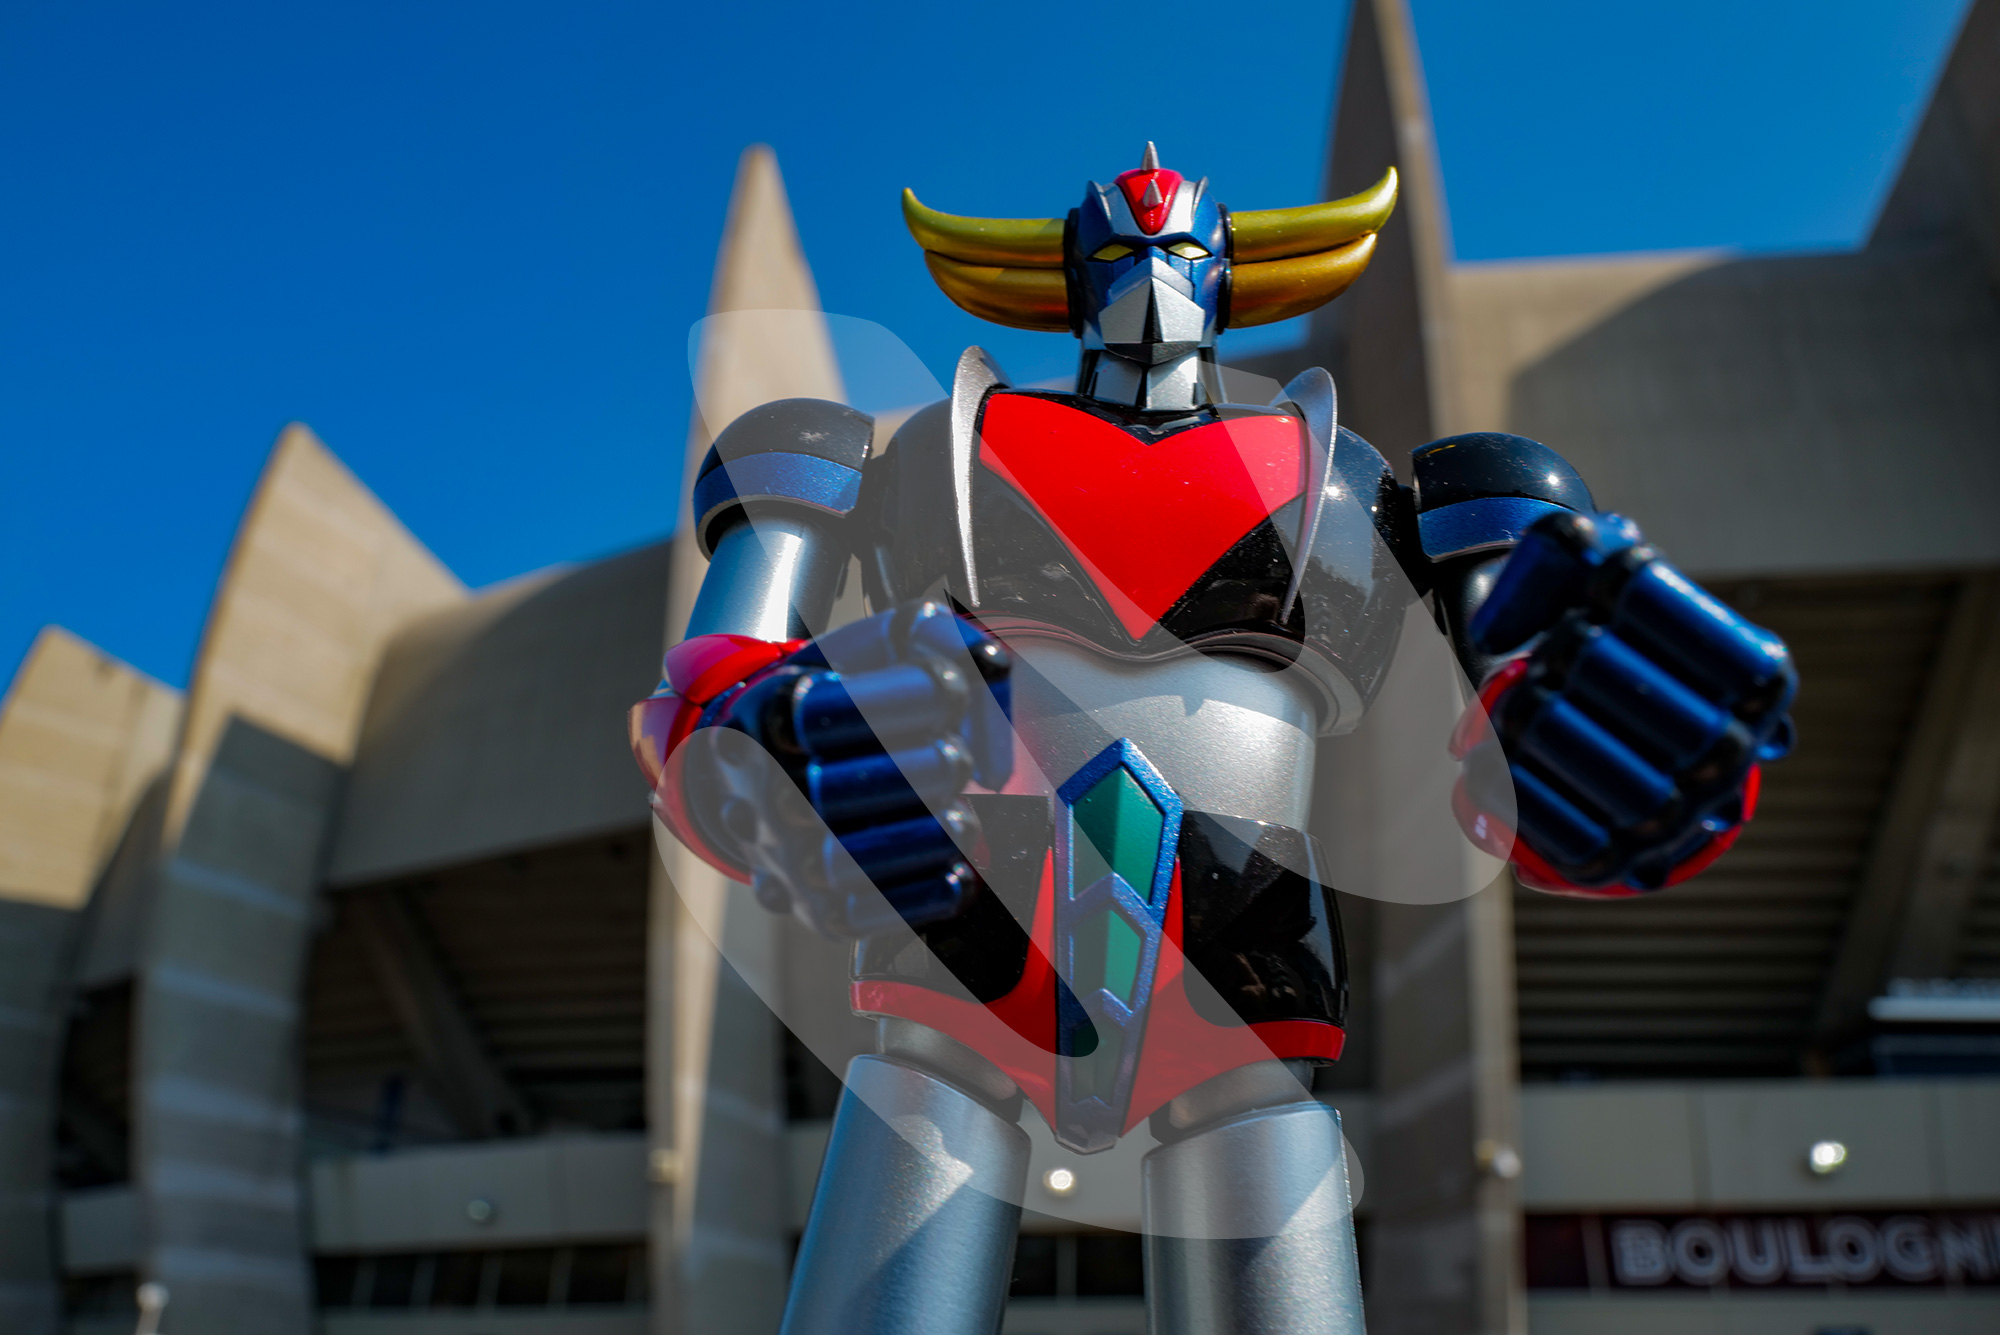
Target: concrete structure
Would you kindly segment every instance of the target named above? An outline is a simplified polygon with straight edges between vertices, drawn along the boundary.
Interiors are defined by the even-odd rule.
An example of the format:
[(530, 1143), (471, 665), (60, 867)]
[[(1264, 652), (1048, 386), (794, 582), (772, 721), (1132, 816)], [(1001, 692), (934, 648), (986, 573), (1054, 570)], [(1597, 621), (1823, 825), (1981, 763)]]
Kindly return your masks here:
[[(1516, 1264), (1523, 1207), (1532, 1212), (1535, 1163), (1589, 1142), (1538, 1134), (1529, 1100), (1522, 1112), (1530, 1199), (1480, 1169), (1509, 1132), (1510, 1080), (1785, 1073), (1850, 1068), (1867, 1031), (1866, 1006), (1890, 978), (1992, 974), (2000, 890), (1993, 875), (2000, 733), (1990, 568), (2000, 561), (2000, 311), (1991, 280), (2000, 194), (1995, 3), (1975, 5), (1880, 224), (1864, 250), (1850, 254), (1741, 258), (1708, 253), (1455, 266), (1408, 15), (1397, 0), (1357, 3), (1340, 94), (1327, 194), (1350, 193), (1396, 161), (1407, 185), (1368, 280), (1315, 319), (1307, 345), (1251, 368), (1282, 381), (1302, 364), (1331, 366), (1343, 386), (1343, 416), (1394, 460), (1425, 439), (1457, 430), (1503, 427), (1549, 441), (1578, 464), (1601, 505), (1629, 511), (1690, 572), (1786, 635), (1799, 654), (1806, 684), (1798, 755), (1773, 771), (1758, 821), (1736, 852), (1701, 881), (1645, 903), (1585, 906), (1518, 892), (1443, 909), (1372, 908), (1373, 1070), (1337, 1076), (1367, 1082), (1377, 1098), (1370, 1285), (1373, 1328), (1391, 1330), (1541, 1329), (1544, 1297), (1524, 1314)], [(1854, 1318), (1878, 1331), (1944, 1319), (1915, 1313)], [(1930, 1199), (1915, 1178), (1891, 1195), (1905, 1203)], [(1580, 1329), (1572, 1300), (1549, 1329)]]
[[(1400, 0), (1356, 3), (1327, 180), (1329, 195), (1358, 189), (1397, 161), (1407, 189), (1369, 281), (1319, 317), (1299, 354), (1264, 357), (1256, 369), (1281, 380), (1299, 364), (1326, 363), (1342, 382), (1345, 418), (1393, 459), (1428, 437), (1480, 427), (1510, 429), (1554, 443), (1583, 471), (1603, 507), (1630, 510), (1675, 560), (1793, 641), (1805, 676), (1799, 755), (1772, 772), (1761, 817), (1729, 860), (1696, 884), (1642, 903), (1602, 907), (1494, 890), (1447, 909), (1374, 909), (1375, 1115), (1369, 1303), (1374, 1330), (1638, 1329), (1631, 1299), (1522, 1294), (1520, 1222), (1552, 1157), (1605, 1184), (1593, 1208), (1673, 1207), (1616, 1195), (1616, 1173), (1588, 1158), (1592, 1138), (1617, 1136), (1610, 1116), (1559, 1120), (1571, 1091), (1536, 1091), (1511, 1133), (1512, 1079), (1810, 1072), (1853, 1066), (1869, 1000), (1894, 976), (1989, 972), (2000, 731), (1987, 715), (2000, 699), (1987, 571), (2000, 559), (2000, 311), (1990, 279), (2000, 183), (1994, 92), (2000, 4), (1976, 4), (1880, 226), (1860, 253), (1745, 259), (1708, 253), (1454, 266), (1410, 24)], [(1703, 1318), (1766, 1329), (1848, 1322), (1834, 1307), (1792, 1314), (1715, 1304)], [(1974, 1317), (1889, 1308), (1853, 1319), (1876, 1331), (1995, 1321), (1991, 1297)], [(1873, 1183), (1882, 1201), (1935, 1202), (1931, 1177), (1890, 1172)], [(1795, 1172), (1801, 1149), (1744, 1143), (1737, 1158)], [(1527, 1144), (1528, 1176), (1517, 1185), (1490, 1171), (1500, 1146)], [(1798, 1094), (1830, 1117), (1858, 1093), (1836, 1087)], [(1673, 1161), (1671, 1137), (1632, 1152)]]
[(0, 1306), (0, 1326), (32, 1335), (58, 1330), (58, 1264), (49, 1223), (54, 1203), (58, 1060), (70, 1005), (80, 927), (94, 900), (104, 901), (109, 883), (150, 861), (163, 805), (160, 794), (181, 712), (180, 695), (99, 653), (67, 632), (50, 627), (35, 641), (0, 707), (0, 1074)]
[[(653, 899), (656, 924), (674, 923), (670, 940), (656, 934), (654, 985), (665, 1004), (657, 1008), (648, 1068), (675, 1076), (652, 1100), (655, 1162), (670, 1169), (675, 1193), (671, 1230), (674, 1246), (656, 1250), (656, 1273), (679, 1285), (678, 1305), (688, 1330), (774, 1331), (781, 1315), (791, 1251), (783, 1205), (783, 1101), (779, 1032), (761, 1001), (783, 985), (783, 925), (728, 889), (720, 873), (677, 845), (663, 848)], [(774, 399), (797, 397), (845, 398), (829, 337), (820, 319), (817, 292), (793, 224), (774, 155), (758, 146), (745, 153), (730, 204), (696, 375), (696, 407), (684, 460), (684, 476), (692, 478), (714, 437), (743, 411)], [(662, 649), (681, 638), (704, 570), (688, 524), (676, 533)], [(732, 964), (755, 964), (757, 976), (746, 979)]]
[(176, 1322), (222, 1332), (304, 1327), (311, 1296), (299, 1170), (298, 1021), (315, 902), (343, 764), (349, 760), (376, 664), (389, 634), (407, 618), (462, 599), (462, 588), (303, 427), (282, 435), (237, 535), (199, 652), (169, 786), (163, 841), (137, 966), (132, 1129), (146, 1271), (174, 1292)]
[[(1499, 426), (1544, 438), (1577, 461), (1606, 507), (1630, 507), (1674, 558), (1795, 645), (1805, 676), (1799, 753), (1771, 773), (1758, 820), (1731, 856), (1697, 882), (1641, 903), (1582, 905), (1519, 891), (1457, 845), (1357, 837), (1341, 856), (1480, 893), (1446, 905), (1346, 904), (1357, 1011), (1347, 1059), (1321, 1077), (1359, 1158), (1370, 1329), (1381, 1332), (1987, 1330), (2000, 1326), (2000, 1026), (1897, 1028), (1869, 1012), (1892, 979), (2000, 979), (2000, 302), (2000, 0), (1977, 2), (1877, 230), (1856, 253), (1747, 259), (1711, 253), (1456, 265), (1413, 35), (1400, 0), (1357, 0), (1327, 174), (1330, 195), (1400, 166), (1406, 194), (1369, 277), (1313, 322), (1307, 342), (1244, 368), (1279, 379), (1317, 362), (1341, 377), (1344, 417), (1392, 457), (1447, 431)], [(766, 1332), (773, 1328), (837, 1086), (813, 1055), (862, 1051), (870, 1029), (842, 1013), (838, 969), (673, 848), (657, 856), (622, 734), (623, 709), (650, 689), (702, 572), (687, 536), (470, 594), (302, 427), (281, 436), (220, 585), (186, 701), (55, 629), (38, 640), (0, 707), (0, 1328), (123, 1332), (141, 1274), (168, 1284), (167, 1332)], [(689, 460), (740, 410), (775, 396), (841, 392), (814, 288), (770, 153), (753, 149), (738, 178), (710, 305), (728, 328), (706, 345)], [(1093, 1160), (1076, 1167), (1099, 1230), (1033, 1216), (1018, 1257), (1011, 1335), (1139, 1331), (1135, 1246)], [(1395, 760), (1357, 734), (1321, 767), (1361, 807)], [(1451, 685), (1411, 681), (1402, 708), (1432, 713)], [(1808, 1146), (1844, 1144), (1836, 1172), (1808, 1172)], [(803, 1043), (778, 1027), (766, 1002), (817, 1025)]]

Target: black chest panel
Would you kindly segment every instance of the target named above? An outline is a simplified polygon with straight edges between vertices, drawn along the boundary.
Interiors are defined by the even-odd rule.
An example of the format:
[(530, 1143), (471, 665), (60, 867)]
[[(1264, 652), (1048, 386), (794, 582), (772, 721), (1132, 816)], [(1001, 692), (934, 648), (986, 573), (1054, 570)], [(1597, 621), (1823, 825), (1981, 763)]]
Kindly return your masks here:
[[(968, 469), (969, 509), (961, 517), (952, 464), (948, 405), (938, 404), (915, 415), (865, 471), (857, 535), (871, 602), (878, 606), (941, 593), (1001, 632), (1059, 634), (1115, 657), (1146, 661), (1188, 651), (1248, 653), (1300, 665), (1323, 682), (1329, 695), (1365, 707), (1389, 666), (1408, 602), (1420, 591), (1408, 572), (1421, 570), (1410, 497), (1379, 454), (1353, 431), (1338, 430), (1328, 483), (1316, 498), (1297, 494), (1226, 547), (1137, 635), (1123, 622), (1080, 552), (1054, 528), (1036, 503), (984, 463)], [(1168, 415), (1118, 411), (1071, 395), (1035, 395), (1079, 409), (1149, 444), (1220, 420), (1214, 412)], [(1285, 608), (1308, 499), (1319, 508), (1305, 569), (1291, 608)], [(1177, 540), (1170, 522), (1149, 528), (1142, 518), (1131, 526), (1140, 541), (1166, 546)], [(967, 589), (961, 552), (969, 534), (978, 592)], [(1109, 493), (1100, 502), (1110, 508), (1128, 502)]]

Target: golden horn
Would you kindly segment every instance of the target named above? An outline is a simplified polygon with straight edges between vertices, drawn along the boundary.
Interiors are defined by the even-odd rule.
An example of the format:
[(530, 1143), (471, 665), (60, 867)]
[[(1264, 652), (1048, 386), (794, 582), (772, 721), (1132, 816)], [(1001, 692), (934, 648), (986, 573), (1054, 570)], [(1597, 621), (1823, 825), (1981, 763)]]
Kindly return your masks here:
[(1060, 269), (965, 264), (927, 249), (924, 257), (934, 280), (940, 289), (964, 310), (983, 319), (1018, 328), (1047, 331), (1069, 331), (1070, 323), (1066, 277)]
[(1266, 324), (1309, 312), (1340, 295), (1366, 269), (1377, 239), (1372, 231), (1349, 244), (1311, 255), (1252, 263), (1235, 263), (1231, 265), (1228, 327), (1235, 328)]
[(925, 207), (908, 187), (903, 193), (903, 210), (907, 228), (924, 249), (964, 263), (1039, 269), (1061, 269), (1064, 262), (1063, 251), (1064, 219), (999, 219), (956, 216)]
[(1231, 257), (1233, 263), (1272, 261), (1322, 252), (1380, 229), (1390, 216), (1396, 202), (1398, 177), (1392, 166), (1374, 186), (1360, 193), (1340, 200), (1285, 209), (1236, 212), (1230, 215)]

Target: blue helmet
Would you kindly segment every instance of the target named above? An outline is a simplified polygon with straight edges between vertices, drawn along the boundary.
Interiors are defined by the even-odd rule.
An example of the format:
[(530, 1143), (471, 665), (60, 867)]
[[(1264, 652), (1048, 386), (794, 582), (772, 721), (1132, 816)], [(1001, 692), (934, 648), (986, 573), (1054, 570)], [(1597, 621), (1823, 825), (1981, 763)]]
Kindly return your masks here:
[(1378, 231), (1393, 209), (1397, 186), (1393, 168), (1371, 189), (1344, 200), (1295, 208), (1230, 214), (1210, 194), (1206, 178), (1193, 182), (1161, 165), (1150, 142), (1140, 167), (1117, 175), (1109, 186), (1093, 182), (1068, 220), (967, 218), (931, 210), (906, 189), (903, 213), (936, 282), (953, 301), (977, 316), (1016, 327), (1071, 331), (1083, 341), (1077, 392), (1140, 409), (1182, 409), (1209, 401), (1211, 382), (1201, 370), (1212, 361), (1215, 336), (1226, 327), (1266, 323), (1304, 313), (1335, 297), (1365, 270)]
[(1150, 143), (1142, 167), (1119, 174), (1108, 187), (1092, 181), (1072, 219), (1070, 300), (1085, 351), (1100, 350), (1144, 366), (1159, 366), (1212, 347), (1223, 322), (1229, 264), (1227, 216), (1208, 189), (1207, 178), (1190, 183), (1179, 172), (1162, 168)]

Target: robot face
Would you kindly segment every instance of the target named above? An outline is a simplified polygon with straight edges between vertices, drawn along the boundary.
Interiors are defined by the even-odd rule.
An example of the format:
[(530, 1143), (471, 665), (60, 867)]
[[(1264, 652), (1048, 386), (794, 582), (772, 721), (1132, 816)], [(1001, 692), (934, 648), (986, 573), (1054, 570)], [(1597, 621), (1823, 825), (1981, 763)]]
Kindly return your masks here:
[(1119, 175), (1108, 187), (1092, 181), (1075, 221), (1070, 259), (1085, 348), (1100, 349), (1141, 364), (1158, 365), (1214, 344), (1227, 269), (1228, 236), (1222, 210), (1208, 193), (1206, 179), (1190, 183), (1177, 172), (1159, 167), (1149, 145), (1145, 166)]

